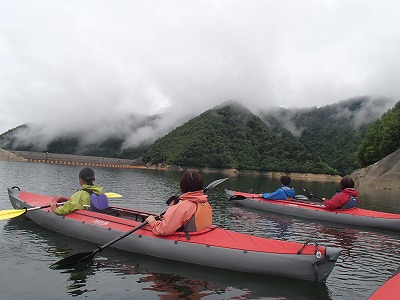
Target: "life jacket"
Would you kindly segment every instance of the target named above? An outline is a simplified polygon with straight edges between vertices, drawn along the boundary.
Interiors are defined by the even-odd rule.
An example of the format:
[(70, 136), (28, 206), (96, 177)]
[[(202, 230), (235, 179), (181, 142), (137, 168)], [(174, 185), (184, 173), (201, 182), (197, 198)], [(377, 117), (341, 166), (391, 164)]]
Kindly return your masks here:
[(357, 207), (358, 201), (358, 199), (357, 198), (352, 196), (353, 197), (350, 197), (348, 201), (343, 205), (339, 208), (342, 209), (348, 209), (352, 208)]
[(194, 232), (202, 230), (207, 227), (210, 227), (212, 224), (212, 210), (208, 202), (198, 202), (200, 203), (196, 203), (196, 210), (192, 217), (190, 219), (183, 227), (183, 231), (188, 232)]
[(100, 195), (97, 194), (90, 190), (86, 189), (83, 190), (87, 191), (90, 195), (90, 204), (89, 211), (92, 211), (99, 212), (108, 208), (109, 208), (108, 199), (108, 198), (104, 193)]

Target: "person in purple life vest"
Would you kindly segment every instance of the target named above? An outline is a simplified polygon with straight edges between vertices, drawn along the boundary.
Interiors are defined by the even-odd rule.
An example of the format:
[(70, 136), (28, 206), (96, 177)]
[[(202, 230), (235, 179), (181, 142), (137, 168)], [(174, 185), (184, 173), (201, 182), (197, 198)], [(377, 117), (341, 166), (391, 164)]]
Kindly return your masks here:
[[(108, 208), (108, 199), (106, 195), (105, 195), (101, 186), (96, 185), (92, 184), (95, 179), (94, 171), (90, 168), (86, 167), (81, 170), (79, 174), (79, 182), (81, 189), (74, 193), (69, 199), (64, 197), (56, 197), (52, 199), (50, 206), (53, 212), (59, 215), (65, 215), (70, 213), (78, 209), (88, 209), (92, 211), (100, 211), (104, 210)], [(63, 205), (57, 207), (57, 203), (65, 201)]]

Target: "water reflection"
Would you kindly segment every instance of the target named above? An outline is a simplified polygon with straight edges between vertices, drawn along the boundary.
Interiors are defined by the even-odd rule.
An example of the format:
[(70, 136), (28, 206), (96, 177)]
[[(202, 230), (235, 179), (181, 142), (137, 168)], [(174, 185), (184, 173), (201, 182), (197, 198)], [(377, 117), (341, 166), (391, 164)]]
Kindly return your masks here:
[(265, 237), (266, 236), (278, 239), (285, 240), (289, 238), (290, 232), (291, 227), (293, 223), (293, 220), (289, 218), (282, 218), (275, 216), (271, 214), (265, 217), (263, 213), (259, 213), (255, 210), (250, 210), (244, 209), (237, 207), (232, 207), (230, 210), (231, 219), (228, 227), (240, 232), (248, 233), (249, 231)]
[(251, 274), (245, 274), (174, 262), (149, 258), (141, 255), (134, 255), (129, 259), (119, 257), (116, 250), (109, 260), (98, 260), (90, 267), (66, 270), (70, 275), (70, 280), (74, 282), (68, 288), (76, 288), (68, 293), (76, 295), (90, 291), (85, 285), (88, 278), (98, 273), (111, 272), (118, 277), (129, 281), (133, 278), (143, 291), (154, 291), (160, 299), (251, 299), (265, 298), (282, 299), (330, 299), (329, 292), (325, 284), (308, 282), (265, 276), (259, 276)]
[(93, 268), (89, 267), (90, 263), (84, 263), (66, 271), (63, 271), (63, 273), (69, 274), (68, 282), (71, 282), (66, 288), (68, 294), (72, 296), (79, 296), (87, 293), (96, 291), (96, 289), (91, 290), (87, 288), (88, 277), (94, 276), (96, 272)]
[(390, 212), (395, 213), (400, 213), (400, 190), (392, 190), (373, 188), (363, 187), (360, 191), (360, 196), (362, 203), (363, 208), (374, 210)]

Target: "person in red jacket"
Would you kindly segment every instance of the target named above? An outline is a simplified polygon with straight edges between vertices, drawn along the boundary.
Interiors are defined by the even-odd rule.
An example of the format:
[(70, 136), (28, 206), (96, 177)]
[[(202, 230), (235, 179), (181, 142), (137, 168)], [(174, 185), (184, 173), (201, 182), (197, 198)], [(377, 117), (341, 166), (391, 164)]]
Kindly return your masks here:
[(177, 200), (179, 200), (176, 204), (174, 200), (170, 205), (171, 205), (163, 216), (161, 220), (156, 220), (154, 216), (149, 216), (146, 220), (155, 235), (169, 235), (175, 233), (176, 231), (195, 232), (206, 228), (212, 226), (212, 209), (208, 201), (208, 197), (203, 192), (203, 180), (201, 176), (198, 172), (186, 170), (183, 174), (180, 181), (180, 187), (182, 194)]
[(324, 202), (323, 202), (326, 208), (334, 210), (335, 209), (348, 209), (356, 207), (359, 203), (358, 195), (358, 191), (354, 187), (354, 181), (348, 177), (344, 177), (340, 182), (341, 190), (336, 193), (331, 199), (322, 198)]

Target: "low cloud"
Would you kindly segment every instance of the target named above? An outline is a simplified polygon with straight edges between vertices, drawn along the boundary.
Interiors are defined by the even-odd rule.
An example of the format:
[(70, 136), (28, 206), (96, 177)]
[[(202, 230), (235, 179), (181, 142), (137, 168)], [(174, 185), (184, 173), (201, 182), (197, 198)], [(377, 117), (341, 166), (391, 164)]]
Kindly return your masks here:
[[(153, 141), (186, 120), (230, 99), (240, 102), (252, 111), (267, 110), (273, 107), (295, 108), (322, 106), (360, 95), (382, 96), (394, 100), (400, 99), (400, 87), (397, 83), (400, 73), (398, 54), (400, 50), (399, 33), (392, 28), (400, 28), (400, 21), (396, 13), (400, 7), (399, 1), (369, 2), (367, 6), (358, 3), (317, 0), (312, 2), (300, 0), (295, 4), (285, 1), (240, 0), (196, 2), (150, 0), (141, 2), (121, 0), (116, 3), (100, 0), (56, 2), (47, 0), (37, 0), (25, 2), (0, 0), (2, 25), (0, 29), (0, 133), (25, 123), (33, 126), (28, 136), (40, 146), (61, 132), (67, 135), (71, 133), (80, 134), (89, 142), (112, 136), (125, 136), (125, 147)], [(365, 109), (365, 115), (356, 116), (360, 121), (368, 119), (380, 105)], [(294, 133), (301, 134), (301, 129), (293, 129)]]

